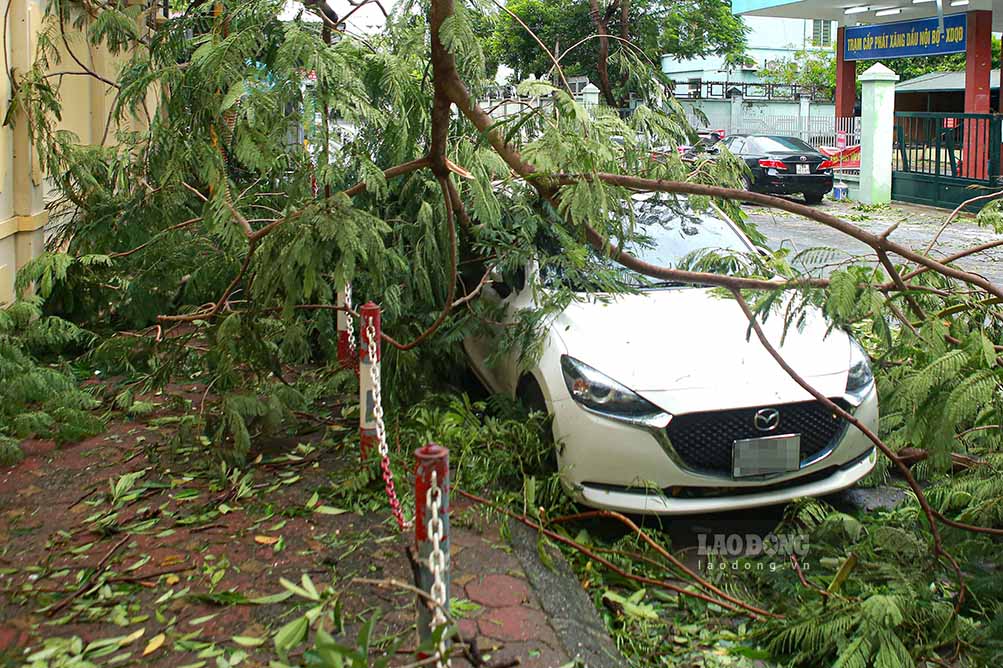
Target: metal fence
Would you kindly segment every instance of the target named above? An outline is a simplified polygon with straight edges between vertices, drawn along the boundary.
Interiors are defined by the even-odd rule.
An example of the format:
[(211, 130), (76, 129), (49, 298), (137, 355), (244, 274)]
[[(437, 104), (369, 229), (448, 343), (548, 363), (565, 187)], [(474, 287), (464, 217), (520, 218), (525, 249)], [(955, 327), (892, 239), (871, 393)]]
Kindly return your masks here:
[[(735, 122), (731, 113), (709, 113), (692, 108), (686, 108), (687, 119), (692, 126), (699, 129), (722, 130), (727, 134), (765, 134), (798, 137), (816, 148), (837, 146), (839, 133), (845, 133), (846, 146), (860, 145), (860, 119), (856, 117), (835, 117), (827, 113), (811, 114), (809, 106), (807, 114), (760, 114), (743, 111)], [(486, 92), (479, 100), (479, 104), (494, 118), (499, 120), (534, 108), (551, 106), (554, 102), (552, 96), (536, 97), (519, 96), (513, 86), (500, 86)], [(579, 91), (574, 96), (577, 101), (584, 102), (584, 95)], [(618, 110), (623, 115), (629, 115), (633, 109)]]
[(971, 179), (987, 182), (1000, 174), (1001, 117), (988, 114), (972, 114), (913, 112), (897, 112), (895, 118), (893, 169), (900, 172)]
[(797, 137), (816, 148), (837, 146), (840, 132), (845, 134), (846, 147), (860, 144), (860, 119), (855, 117), (812, 116), (786, 115), (769, 115), (755, 116), (749, 115), (742, 117), (734, 128), (726, 128), (730, 134), (764, 134)]
[(896, 112), (894, 117), (892, 195), (894, 199), (951, 208), (962, 204), (974, 197), (998, 190), (1003, 172), (1001, 161), (1001, 145), (1003, 141), (1003, 116), (990, 114), (939, 113), (933, 112)]
[(700, 81), (696, 80), (692, 82), (676, 82), (674, 93), (678, 99), (728, 99), (738, 96), (750, 101), (796, 101), (805, 98), (813, 102), (832, 102), (834, 98), (834, 88), (823, 86), (804, 86), (797, 84), (765, 83), (757, 82)]

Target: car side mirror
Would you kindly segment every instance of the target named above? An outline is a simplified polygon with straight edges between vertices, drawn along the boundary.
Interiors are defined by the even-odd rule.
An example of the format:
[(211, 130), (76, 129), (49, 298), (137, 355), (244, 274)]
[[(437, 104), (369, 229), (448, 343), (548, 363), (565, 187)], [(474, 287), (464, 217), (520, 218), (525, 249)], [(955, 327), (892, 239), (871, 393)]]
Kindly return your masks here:
[(494, 280), (491, 284), (491, 289), (502, 299), (508, 298), (512, 293), (512, 288), (502, 280)]
[(497, 294), (503, 299), (505, 299), (515, 292), (519, 292), (525, 287), (526, 277), (526, 272), (524, 267), (520, 266), (516, 270), (503, 272), (496, 270), (492, 272), (492, 287)]

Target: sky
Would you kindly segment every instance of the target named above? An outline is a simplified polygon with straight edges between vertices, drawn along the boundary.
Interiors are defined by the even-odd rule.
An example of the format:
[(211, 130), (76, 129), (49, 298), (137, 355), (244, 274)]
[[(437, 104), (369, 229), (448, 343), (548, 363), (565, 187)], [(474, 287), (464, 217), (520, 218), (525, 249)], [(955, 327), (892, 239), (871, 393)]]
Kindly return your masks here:
[[(375, 4), (370, 3), (356, 12), (349, 21), (349, 28), (354, 31), (370, 33), (379, 31), (384, 23), (383, 14)], [(346, 15), (352, 8), (348, 0), (327, 0), (328, 5), (334, 9), (340, 17)], [(287, 0), (285, 9), (280, 18), (285, 19), (291, 19), (303, 7), (302, 3), (295, 0)], [(390, 12), (398, 0), (382, 0), (383, 6)], [(307, 20), (313, 18), (310, 11), (305, 14)]]

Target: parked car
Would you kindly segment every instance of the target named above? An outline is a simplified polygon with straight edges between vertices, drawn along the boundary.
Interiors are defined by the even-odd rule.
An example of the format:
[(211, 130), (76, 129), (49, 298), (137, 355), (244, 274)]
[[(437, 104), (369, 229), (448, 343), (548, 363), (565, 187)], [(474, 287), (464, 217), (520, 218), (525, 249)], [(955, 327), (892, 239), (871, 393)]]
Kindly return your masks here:
[(722, 140), (721, 145), (726, 146), (732, 153), (745, 161), (752, 174), (746, 178), (746, 188), (751, 191), (773, 194), (802, 194), (808, 203), (819, 203), (833, 187), (833, 161), (800, 139), (789, 137), (766, 135), (733, 135)]
[[(749, 336), (748, 322), (738, 304), (705, 286), (652, 281), (628, 272), (640, 288), (636, 294), (603, 295), (586, 285), (574, 286), (581, 296), (549, 323), (539, 360), (524, 370), (516, 353), (488, 363), (496, 349), (494, 334), (471, 336), (462, 342), (473, 371), (490, 390), (515, 396), (552, 416), (553, 436), (562, 483), (575, 500), (589, 506), (633, 513), (684, 514), (725, 511), (776, 504), (799, 497), (829, 494), (852, 485), (874, 468), (876, 453), (870, 441), (857, 429), (816, 401), (785, 373), (755, 336)], [(785, 336), (782, 313), (762, 323), (770, 340), (805, 380), (872, 429), (878, 428), (878, 401), (867, 354), (845, 331), (830, 328), (820, 310), (810, 310), (802, 326), (790, 327)], [(635, 256), (658, 265), (680, 266), (695, 254), (713, 250), (747, 258), (758, 250), (732, 221), (716, 206), (698, 214), (684, 199), (664, 195), (636, 197), (637, 221), (646, 243), (626, 246)], [(521, 274), (486, 286), (479, 297), (504, 306), (504, 321), (513, 322), (518, 311), (535, 307), (535, 295), (552, 288), (555, 278), (531, 263)]]
[(664, 156), (674, 150), (685, 159), (694, 159), (698, 154), (707, 152), (709, 150), (725, 137), (725, 130), (697, 130), (698, 141), (694, 144), (681, 144), (675, 147), (669, 146), (659, 146), (652, 149), (651, 154), (651, 158), (657, 161), (664, 160)]

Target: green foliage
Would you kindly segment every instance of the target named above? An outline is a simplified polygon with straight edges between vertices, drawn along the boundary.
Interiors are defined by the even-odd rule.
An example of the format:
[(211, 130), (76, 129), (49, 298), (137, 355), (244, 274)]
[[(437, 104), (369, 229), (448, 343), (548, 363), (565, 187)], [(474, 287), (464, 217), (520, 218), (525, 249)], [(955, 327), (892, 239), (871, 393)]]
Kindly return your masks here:
[[(981, 600), (973, 600), (970, 591), (956, 613), (957, 582), (946, 563), (930, 558), (928, 541), (915, 531), (920, 507), (913, 501), (896, 510), (862, 516), (849, 533), (836, 527), (846, 527), (847, 516), (814, 501), (816, 521), (807, 525), (791, 517), (775, 531), (798, 531), (807, 535), (811, 549), (800, 561), (806, 577), (816, 587), (825, 589), (850, 554), (855, 564), (840, 589), (826, 598), (800, 585), (796, 574), (789, 568), (767, 572), (753, 568), (745, 571), (754, 574), (755, 592), (770, 591), (777, 610), (788, 618), (769, 622), (752, 635), (776, 657), (804, 666), (826, 665), (876, 667), (912, 665), (951, 650), (957, 642), (977, 645), (962, 665), (982, 665), (996, 649), (985, 640), (984, 629), (992, 621), (1000, 592), (985, 591)], [(959, 559), (962, 570), (974, 574), (984, 570), (977, 564), (993, 550), (991, 538), (949, 534), (950, 548)], [(931, 496), (949, 495), (959, 481), (941, 480), (930, 491)]]
[[(508, 166), (466, 121), (453, 122), (449, 157), (475, 177), (454, 182), (470, 218), (449, 224), (439, 182), (426, 170), (387, 180), (383, 168), (420, 157), (427, 151), (433, 90), (427, 72), (426, 26), (401, 12), (373, 44), (342, 37), (327, 46), (313, 23), (276, 20), (282, 2), (265, 0), (228, 4), (217, 17), (208, 3), (192, 3), (143, 40), (125, 20), (132, 15), (116, 9), (94, 21), (79, 2), (53, 3), (39, 42), (35, 67), (22, 75), (14, 104), (27, 112), (32, 140), (59, 196), (53, 207), (60, 251), (45, 254), (20, 271), (19, 289), (35, 286), (45, 314), (32, 336), (71, 338), (76, 326), (95, 335), (83, 361), (104, 372), (122, 374), (146, 388), (158, 387), (179, 374), (201, 377), (212, 389), (211, 405), (196, 418), (206, 443), (234, 462), (249, 454), (255, 437), (283, 432), (310, 403), (311, 387), (290, 369), (305, 364), (334, 367), (335, 304), (337, 289), (351, 281), (358, 301), (380, 301), (386, 331), (402, 342), (416, 337), (438, 318), (451, 287), (454, 243), (463, 284), (475, 286), (490, 267), (512, 272), (531, 261), (558, 266), (566, 277), (589, 276), (614, 291), (628, 290), (618, 272), (598, 262), (582, 238), (584, 224), (597, 225), (601, 234), (626, 241), (635, 233), (627, 191), (596, 184), (566, 188), (559, 213), (540, 203), (532, 190), (512, 181)], [(665, 163), (649, 160), (649, 145), (674, 146), (693, 134), (679, 106), (657, 91), (626, 120), (610, 110), (588, 111), (559, 90), (554, 110), (532, 110), (500, 122), (504, 132), (541, 171), (632, 171), (654, 177), (737, 184), (741, 167), (729, 157), (693, 168), (671, 151)], [(89, 146), (57, 127), (63, 104), (59, 79), (45, 76), (63, 58), (61, 33), (68, 24), (79, 26), (91, 43), (109, 46), (123, 57), (106, 146)], [(472, 303), (448, 316), (436, 336), (416, 351), (398, 352), (385, 345), (386, 402), (391, 406), (428, 393), (458, 357), (457, 342), (484, 327), (492, 307)], [(472, 36), (497, 17), (480, 6), (461, 3), (440, 34), (472, 92), (484, 87), (491, 59)], [(540, 307), (504, 336), (503, 351), (516, 349), (525, 362), (534, 358), (547, 319), (579, 296), (570, 280), (539, 291)], [(633, 4), (639, 38), (653, 19), (666, 25), (693, 10)], [(650, 85), (649, 67), (631, 51), (616, 56), (633, 86)], [(360, 181), (368, 190), (349, 199), (342, 191)], [(525, 84), (539, 95), (554, 91), (540, 81)], [(540, 241), (555, 234), (562, 242), (553, 249)], [(740, 219), (738, 206), (721, 203)], [(264, 235), (249, 242), (248, 230)]]
[(769, 61), (759, 72), (764, 81), (789, 85), (813, 86), (823, 88), (834, 88), (836, 83), (835, 78), (835, 53), (830, 49), (808, 48), (797, 49), (791, 58), (782, 58)]
[(38, 297), (18, 301), (0, 312), (0, 466), (16, 463), (21, 455), (17, 442), (30, 437), (53, 439), (60, 443), (71, 442), (94, 435), (103, 429), (103, 422), (90, 412), (100, 404), (86, 391), (79, 388), (76, 380), (65, 365), (45, 364), (35, 355), (68, 349), (87, 343), (91, 336), (67, 321), (54, 317), (41, 317)]
[[(533, 479), (533, 507), (540, 505), (556, 509), (567, 505), (554, 464), (553, 442), (543, 436), (549, 425), (548, 419), (539, 413), (528, 413), (522, 404), (507, 397), (494, 395), (483, 401), (471, 401), (466, 394), (431, 395), (409, 410), (396, 425), (388, 426), (393, 471), (405, 470), (413, 466), (413, 451), (429, 442), (449, 448), (451, 467), (454, 477), (450, 484), (471, 490), (496, 489), (512, 502), (524, 503), (526, 491), (524, 480)], [(386, 501), (383, 479), (377, 462), (371, 461), (370, 465), (358, 470), (347, 470), (333, 481), (334, 499), (339, 506), (351, 509), (383, 509)], [(398, 486), (398, 492), (406, 506), (412, 505), (411, 490)]]
[[(760, 70), (760, 75), (767, 81), (785, 84), (796, 84), (831, 88), (835, 86), (836, 70), (835, 50), (814, 48), (797, 50), (793, 57), (773, 60)], [(932, 72), (963, 72), (965, 68), (965, 54), (958, 53), (946, 55), (897, 58), (888, 64), (900, 76), (901, 81), (907, 81)], [(992, 39), (992, 66), (997, 69), (1000, 64), (1001, 43), (999, 37), (994, 35)], [(873, 63), (865, 60), (858, 61), (856, 66), (858, 75), (868, 68)]]

